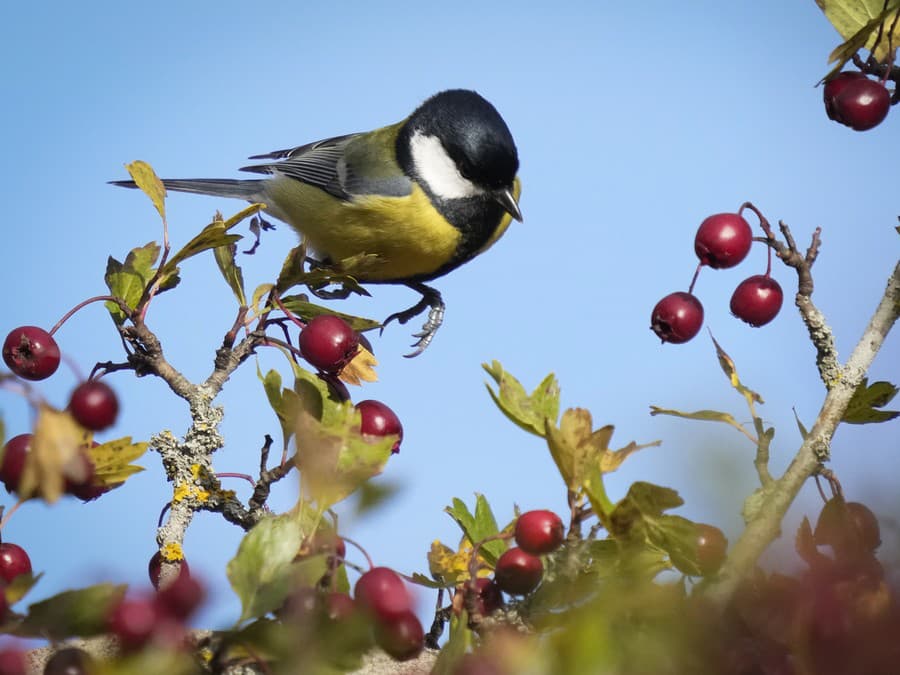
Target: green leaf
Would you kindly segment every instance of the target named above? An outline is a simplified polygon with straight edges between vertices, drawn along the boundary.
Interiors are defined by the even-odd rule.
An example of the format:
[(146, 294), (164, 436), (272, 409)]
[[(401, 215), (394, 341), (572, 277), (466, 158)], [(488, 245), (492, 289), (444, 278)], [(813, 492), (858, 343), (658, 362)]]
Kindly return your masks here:
[(715, 421), (724, 423), (737, 429), (743, 433), (747, 433), (746, 429), (729, 413), (712, 410), (703, 410), (691, 412), (687, 412), (670, 409), (661, 408), (656, 406), (650, 406), (650, 412), (651, 416), (664, 415), (703, 421)]
[(797, 413), (796, 408), (793, 409), (796, 422), (802, 439), (806, 439), (808, 435), (808, 431), (807, 429), (800, 419)]
[(126, 591), (127, 586), (105, 583), (81, 589), (66, 591), (29, 606), (27, 614), (21, 624), (14, 631), (16, 635), (58, 640), (73, 636), (87, 637), (107, 632), (107, 617), (111, 608), (122, 599)]
[(340, 406), (336, 405), (332, 409), (336, 414), (320, 421), (302, 409), (298, 415), (296, 429), (297, 465), (301, 472), (302, 485), (305, 491), (317, 504), (320, 509), (327, 509), (350, 495), (364, 482), (381, 473), (397, 440), (396, 434), (378, 438), (363, 436), (360, 430), (360, 414), (349, 402)]
[(854, 392), (842, 419), (842, 421), (853, 424), (878, 423), (889, 421), (900, 416), (900, 411), (888, 410), (879, 410), (890, 403), (898, 393), (898, 388), (889, 382), (883, 381), (878, 381), (868, 386), (868, 378), (863, 378), (860, 384)]
[[(453, 498), (453, 504), (445, 508), (446, 512), (456, 521), (471, 544), (474, 545), (490, 537), (498, 535), (500, 531), (487, 499), (481, 494), (476, 494), (475, 514), (471, 513), (463, 501), (457, 498)], [(507, 543), (503, 540), (498, 539), (485, 543), (480, 549), (481, 554), (490, 565), (495, 565), (497, 559), (507, 548)]]
[[(147, 285), (155, 273), (153, 266), (159, 257), (160, 247), (156, 242), (151, 242), (130, 251), (123, 264), (112, 257), (108, 258), (105, 281), (112, 295), (122, 299), (129, 308), (135, 309), (142, 296)], [(106, 306), (116, 324), (122, 324), (127, 317), (116, 303), (106, 302)]]
[(218, 219), (208, 225), (181, 249), (168, 259), (160, 271), (161, 285), (165, 285), (172, 278), (176, 277), (178, 273), (178, 265), (184, 261), (207, 250), (225, 246), (230, 246), (241, 239), (241, 235), (227, 234), (227, 226), (222, 220)]
[(629, 541), (652, 540), (651, 533), (654, 523), (668, 510), (681, 506), (684, 502), (675, 490), (645, 482), (634, 482), (625, 497), (617, 503), (609, 518), (608, 530), (614, 538)]
[(166, 219), (165, 208), (166, 191), (162, 182), (149, 164), (140, 160), (137, 160), (125, 166), (138, 188), (146, 194), (151, 200), (164, 223)]
[(451, 675), (457, 672), (456, 666), (459, 660), (474, 646), (475, 642), (473, 631), (468, 626), (467, 617), (464, 612), (457, 616), (451, 616), (450, 621), (449, 639), (446, 644), (442, 647), (434, 664), (429, 675)]
[(283, 449), (287, 449), (290, 439), (293, 435), (295, 428), (297, 415), (301, 407), (297, 394), (291, 389), (282, 388), (282, 378), (278, 371), (271, 369), (264, 376), (257, 365), (257, 374), (263, 385), (269, 404), (277, 416), (282, 431), (283, 443)]
[(523, 429), (540, 437), (545, 437), (546, 423), (555, 424), (559, 413), (559, 386), (554, 374), (549, 374), (529, 396), (517, 379), (504, 370), (501, 364), (495, 360), (490, 365), (482, 364), (483, 369), (494, 379), (498, 387), (496, 392), (486, 383), (489, 394), (495, 403), (508, 418)]
[(233, 292), (241, 307), (245, 307), (247, 303), (242, 272), (241, 268), (237, 265), (235, 259), (236, 247), (235, 243), (230, 245), (217, 247), (213, 251), (216, 262), (223, 277)]
[(355, 316), (335, 311), (323, 306), (308, 302), (305, 295), (292, 295), (280, 298), (281, 304), (285, 309), (296, 315), (305, 322), (318, 315), (333, 315), (343, 319), (356, 331), (361, 332), (375, 329), (381, 327), (381, 322), (374, 320)]
[(301, 583), (312, 585), (325, 573), (327, 566), (326, 556), (313, 556), (298, 562), (293, 562), (306, 535), (296, 515), (286, 514), (263, 519), (244, 536), (234, 558), (227, 564), (226, 573), (233, 589), (240, 599), (242, 608), (239, 622), (262, 616), (276, 609), (282, 604), (292, 588)]
[[(829, 62), (839, 62), (830, 75), (840, 70), (847, 61), (860, 49), (875, 50), (873, 54), (877, 60), (884, 61), (892, 57), (887, 47), (892, 46), (894, 52), (900, 43), (900, 22), (892, 24), (900, 8), (900, 0), (822, 0), (816, 0), (817, 4), (845, 41), (842, 45), (835, 49), (829, 57)], [(881, 26), (881, 38), (876, 48), (875, 44)], [(888, 35), (893, 25), (893, 34)]]
[(12, 605), (18, 602), (27, 595), (30, 590), (35, 586), (43, 575), (43, 572), (35, 575), (29, 572), (17, 575), (8, 584), (3, 590), (7, 605)]

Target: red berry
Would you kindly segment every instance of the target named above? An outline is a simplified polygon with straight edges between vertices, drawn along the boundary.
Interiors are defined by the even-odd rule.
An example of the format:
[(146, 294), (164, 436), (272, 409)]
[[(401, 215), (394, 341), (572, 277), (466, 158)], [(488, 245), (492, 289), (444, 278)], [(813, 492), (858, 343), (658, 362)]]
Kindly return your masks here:
[[(159, 590), (162, 568), (162, 556), (160, 552), (156, 551), (148, 563), (148, 573), (151, 583), (155, 589)], [(186, 560), (180, 560), (180, 567), (178, 572), (179, 576), (184, 575), (190, 575), (190, 569)]]
[(695, 252), (702, 263), (716, 269), (724, 269), (733, 267), (741, 262), (749, 252), (752, 242), (752, 230), (746, 220), (737, 213), (719, 213), (708, 217), (702, 222), (695, 236)]
[(677, 344), (687, 342), (697, 334), (702, 326), (704, 314), (703, 307), (699, 300), (694, 295), (684, 292), (675, 292), (666, 296), (659, 301), (654, 308), (651, 317), (651, 328), (662, 341)]
[(380, 437), (397, 434), (398, 438), (392, 449), (392, 453), (398, 453), (403, 437), (403, 430), (401, 422), (393, 410), (386, 405), (376, 400), (364, 400), (357, 403), (355, 407), (361, 414), (361, 425), (360, 430), (362, 434)]
[(820, 545), (830, 545), (838, 557), (845, 558), (855, 558), (862, 554), (869, 554), (881, 545), (880, 528), (877, 519), (870, 509), (860, 502), (845, 502), (840, 497), (830, 499), (823, 507), (816, 524), (814, 535), (816, 543)]
[(338, 373), (348, 364), (357, 353), (359, 344), (359, 336), (346, 321), (336, 316), (330, 315), (319, 315), (310, 320), (300, 334), (298, 341), (300, 351), (304, 358), (314, 367), (327, 373)]
[(397, 573), (387, 567), (373, 567), (365, 573), (357, 580), (354, 591), (354, 595), (357, 602), (363, 609), (373, 614), (380, 620), (385, 621), (412, 610), (412, 598), (403, 581)]
[(18, 576), (24, 574), (31, 574), (32, 570), (31, 560), (23, 548), (15, 544), (5, 542), (0, 544), (0, 577), (8, 583)]
[(23, 650), (11, 647), (0, 650), (0, 675), (26, 675), (28, 671), (26, 654)]
[(840, 121), (834, 106), (834, 99), (845, 87), (850, 81), (867, 79), (866, 75), (858, 71), (844, 71), (838, 73), (826, 81), (823, 90), (823, 100), (827, 116), (833, 120)]
[(855, 78), (846, 82), (839, 93), (834, 96), (833, 103), (834, 119), (839, 122), (857, 131), (864, 131), (879, 125), (886, 117), (891, 106), (890, 94), (882, 83), (864, 78)]
[(18, 491), (26, 455), (29, 451), (32, 438), (32, 434), (21, 434), (12, 438), (6, 443), (0, 463), (0, 477), (8, 492), (12, 493)]
[(452, 671), (452, 675), (506, 675), (506, 673), (483, 655), (478, 653), (466, 653), (456, 663)]
[(280, 609), (277, 613), (280, 618), (297, 623), (304, 623), (314, 619), (319, 608), (320, 593), (314, 588), (310, 586), (302, 586), (295, 589), (288, 595)]
[(406, 611), (387, 620), (378, 621), (375, 626), (375, 640), (382, 649), (396, 660), (404, 661), (417, 657), (424, 647), (424, 631), (420, 621), (412, 611)]
[(508, 593), (516, 595), (526, 595), (536, 588), (543, 576), (543, 564), (540, 558), (525, 551), (518, 547), (512, 547), (502, 554), (497, 562), (495, 570), (495, 579), (499, 588)]
[(88, 653), (81, 649), (73, 647), (68, 647), (56, 651), (47, 661), (43, 671), (43, 675), (87, 675), (94, 672), (95, 664), (94, 660)]
[(69, 409), (72, 415), (81, 426), (93, 431), (100, 431), (112, 426), (118, 414), (119, 406), (116, 396), (111, 387), (99, 380), (89, 380), (78, 385), (72, 393), (69, 404)]
[(481, 577), (475, 580), (476, 604), (479, 613), (484, 616), (488, 616), (501, 607), (503, 603), (502, 593), (495, 580)]
[(158, 606), (151, 598), (125, 598), (115, 606), (108, 617), (108, 629), (117, 636), (125, 649), (138, 649), (147, 643), (152, 637), (157, 626), (161, 621), (161, 612)]
[(31, 326), (22, 326), (11, 331), (5, 339), (2, 352), (5, 363), (16, 375), (29, 380), (42, 380), (51, 376), (58, 368), (60, 361), (60, 350), (54, 338), (47, 332), (39, 327)]
[(562, 543), (565, 537), (564, 526), (561, 519), (554, 512), (547, 510), (533, 510), (520, 515), (516, 522), (514, 534), (516, 542), (520, 548), (529, 553), (536, 555), (549, 553), (556, 550)]
[(188, 573), (185, 572), (186, 568), (182, 566), (174, 580), (166, 586), (158, 590), (156, 598), (159, 608), (168, 616), (179, 620), (183, 620), (189, 617), (202, 603), (205, 598), (205, 590), (202, 584)]
[(718, 571), (725, 559), (728, 543), (722, 531), (714, 526), (701, 523), (697, 525), (698, 530), (697, 543), (697, 560), (702, 575), (707, 576), (713, 574)]
[(731, 312), (738, 318), (755, 327), (760, 327), (772, 321), (781, 309), (783, 301), (783, 293), (781, 287), (774, 279), (767, 275), (754, 275), (741, 282), (736, 288), (732, 296), (730, 303)]

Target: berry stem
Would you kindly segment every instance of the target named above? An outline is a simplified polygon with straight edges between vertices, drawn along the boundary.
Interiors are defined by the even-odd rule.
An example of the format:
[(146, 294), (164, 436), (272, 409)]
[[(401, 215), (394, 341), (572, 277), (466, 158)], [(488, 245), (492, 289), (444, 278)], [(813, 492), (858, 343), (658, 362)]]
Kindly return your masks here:
[(242, 479), (248, 482), (251, 486), (256, 487), (256, 482), (250, 475), (241, 473), (225, 472), (218, 472), (214, 475), (218, 478), (235, 478)]
[(61, 317), (48, 332), (51, 336), (74, 314), (86, 306), (95, 302), (104, 301), (112, 302), (118, 305), (129, 317), (132, 311), (122, 299), (114, 296), (106, 295), (102, 296), (94, 296), (79, 303), (72, 308)]
[(699, 275), (700, 271), (703, 266), (702, 262), (697, 265), (697, 266), (689, 286), (688, 293), (692, 295), (694, 287)]
[(19, 499), (16, 503), (3, 513), (2, 518), (0, 521), (0, 532), (2, 530), (10, 519), (18, 509), (24, 502), (24, 499)]
[(355, 540), (341, 535), (341, 539), (350, 544), (360, 551), (366, 559), (369, 569), (372, 569), (374, 567), (374, 563), (372, 559), (364, 547)]

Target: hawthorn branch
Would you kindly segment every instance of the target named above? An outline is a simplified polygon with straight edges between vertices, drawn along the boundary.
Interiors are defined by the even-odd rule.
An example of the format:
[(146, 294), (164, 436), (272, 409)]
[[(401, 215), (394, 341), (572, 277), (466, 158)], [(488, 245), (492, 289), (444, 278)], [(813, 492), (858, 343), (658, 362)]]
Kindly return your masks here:
[(828, 390), (816, 421), (787, 470), (763, 495), (756, 513), (733, 548), (721, 571), (719, 578), (707, 587), (705, 595), (721, 608), (727, 603), (742, 581), (751, 571), (759, 557), (772, 541), (779, 536), (782, 519), (807, 479), (819, 470), (822, 462), (828, 455), (832, 438), (846, 411), (849, 403), (888, 334), (900, 315), (900, 263), (897, 263), (887, 283), (886, 289), (870, 321), (844, 367), (839, 367), (837, 376)]

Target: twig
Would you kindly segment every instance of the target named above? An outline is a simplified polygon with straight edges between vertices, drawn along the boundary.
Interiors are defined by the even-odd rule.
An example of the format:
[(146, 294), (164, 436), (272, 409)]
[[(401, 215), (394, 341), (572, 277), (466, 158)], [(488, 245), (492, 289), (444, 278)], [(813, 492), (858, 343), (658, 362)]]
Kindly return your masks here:
[(831, 440), (846, 411), (852, 397), (888, 334), (900, 315), (900, 263), (897, 263), (889, 279), (885, 292), (868, 325), (844, 367), (838, 369), (838, 374), (828, 391), (815, 423), (803, 442), (787, 471), (765, 492), (755, 516), (734, 546), (720, 573), (719, 578), (707, 587), (705, 595), (719, 606), (724, 607), (742, 580), (749, 574), (761, 554), (779, 534), (782, 520), (789, 507), (808, 478), (818, 470), (822, 461), (828, 457)]

